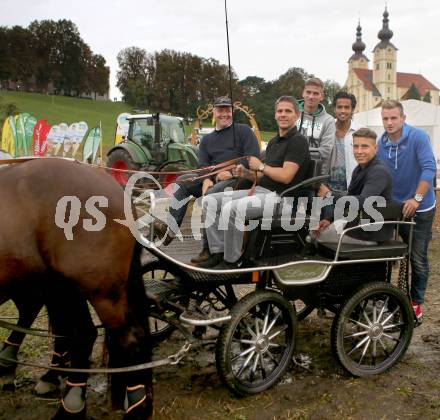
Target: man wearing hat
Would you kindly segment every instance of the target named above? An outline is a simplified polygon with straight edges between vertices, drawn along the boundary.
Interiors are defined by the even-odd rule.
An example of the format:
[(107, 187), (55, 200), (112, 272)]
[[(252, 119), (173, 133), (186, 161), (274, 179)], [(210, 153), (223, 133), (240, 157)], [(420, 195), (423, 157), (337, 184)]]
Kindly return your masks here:
[[(236, 158), (244, 156), (254, 156), (258, 158), (260, 153), (257, 139), (249, 126), (244, 124), (233, 123), (232, 103), (229, 97), (224, 96), (214, 99), (213, 117), (215, 121), (215, 130), (202, 138), (199, 147), (199, 155), (198, 168), (215, 165)], [(180, 227), (186, 212), (190, 196), (198, 197), (216, 192), (220, 192), (229, 187), (234, 187), (237, 181), (231, 171), (222, 171), (214, 177), (187, 183), (181, 182), (195, 174), (185, 174), (176, 180), (178, 187), (170, 199), (170, 206), (166, 224), (160, 221), (154, 222), (154, 230), (161, 239), (166, 233), (168, 226), (170, 228), (164, 242), (166, 246), (174, 239), (176, 232), (172, 232), (172, 227)], [(192, 262), (200, 262), (205, 260), (210, 256), (205, 234), (203, 231), (203, 249), (198, 257), (193, 258)]]

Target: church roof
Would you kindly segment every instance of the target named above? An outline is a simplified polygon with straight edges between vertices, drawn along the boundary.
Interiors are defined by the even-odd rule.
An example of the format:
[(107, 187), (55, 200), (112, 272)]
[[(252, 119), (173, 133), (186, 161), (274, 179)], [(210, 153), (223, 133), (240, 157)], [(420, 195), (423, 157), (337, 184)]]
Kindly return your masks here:
[[(420, 74), (397, 72), (396, 77), (397, 87), (409, 89), (412, 84), (414, 84), (422, 97), (427, 90), (439, 90), (437, 87), (427, 80), (424, 76)], [(374, 96), (381, 96), (378, 90), (373, 82), (373, 71), (368, 69), (360, 69), (358, 68), (353, 70), (356, 75), (361, 81), (365, 89), (372, 92)]]

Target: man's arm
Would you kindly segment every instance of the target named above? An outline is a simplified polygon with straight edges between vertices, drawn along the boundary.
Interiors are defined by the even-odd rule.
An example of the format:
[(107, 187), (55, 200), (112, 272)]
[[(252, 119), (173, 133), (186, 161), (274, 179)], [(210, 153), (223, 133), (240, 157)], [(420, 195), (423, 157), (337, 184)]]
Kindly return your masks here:
[[(277, 182), (288, 184), (292, 181), (298, 171), (300, 166), (297, 163), (289, 161), (284, 161), (283, 167), (273, 167), (268, 165), (264, 165), (263, 171), (260, 171), (261, 175), (265, 175)], [(257, 171), (261, 167), (262, 163), (259, 159), (255, 157), (251, 157), (249, 160), (249, 165), (250, 169)]]
[(323, 174), (327, 174), (329, 171), (330, 157), (335, 141), (335, 134), (336, 132), (335, 123), (332, 117), (325, 120), (323, 128), (321, 133), (322, 133), (318, 150), (319, 150), (320, 156), (323, 161), (321, 172)]
[[(416, 142), (417, 159), (422, 171), (419, 182), (416, 189), (415, 194), (420, 194), (424, 197), (432, 185), (434, 177), (436, 176), (436, 164), (429, 137), (423, 132), (424, 136), (416, 139), (417, 143)], [(404, 202), (404, 206), (402, 212), (405, 218), (409, 218), (413, 216), (420, 205), (413, 197)]]
[(253, 131), (249, 126), (245, 125), (240, 125), (240, 137), (242, 156), (254, 156), (258, 158), (260, 157), (260, 150), (259, 146), (258, 141)]

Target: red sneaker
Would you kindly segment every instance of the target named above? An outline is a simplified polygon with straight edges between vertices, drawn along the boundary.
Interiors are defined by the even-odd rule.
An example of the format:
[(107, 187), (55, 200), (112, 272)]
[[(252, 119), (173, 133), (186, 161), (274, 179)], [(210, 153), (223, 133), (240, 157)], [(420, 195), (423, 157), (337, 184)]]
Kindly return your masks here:
[(423, 315), (422, 313), (422, 309), (420, 305), (414, 301), (412, 301), (412, 306), (417, 320), (419, 320), (421, 319)]

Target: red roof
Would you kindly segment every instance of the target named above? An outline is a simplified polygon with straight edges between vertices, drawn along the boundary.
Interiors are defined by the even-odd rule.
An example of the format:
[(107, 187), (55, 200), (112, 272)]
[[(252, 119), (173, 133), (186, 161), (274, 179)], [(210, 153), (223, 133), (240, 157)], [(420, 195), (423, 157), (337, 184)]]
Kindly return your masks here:
[[(427, 90), (440, 90), (423, 76), (419, 74), (397, 72), (397, 87), (409, 89), (412, 84), (414, 84), (421, 95), (424, 95)], [(372, 81), (373, 71), (368, 69), (354, 69), (356, 76), (360, 79), (363, 84), (365, 89), (371, 91), (380, 95)]]
[(440, 90), (430, 82), (423, 76), (420, 74), (407, 73), (397, 72), (397, 87), (403, 87), (410, 88), (411, 85), (414, 84), (419, 92), (422, 96), (427, 90)]

